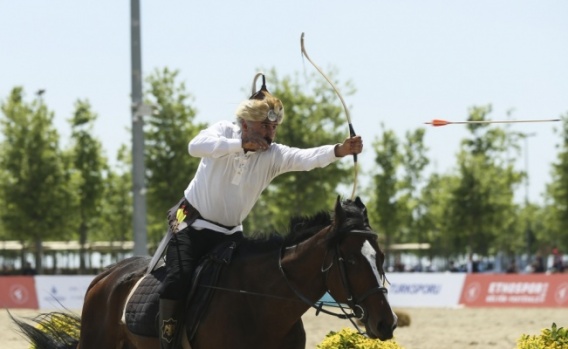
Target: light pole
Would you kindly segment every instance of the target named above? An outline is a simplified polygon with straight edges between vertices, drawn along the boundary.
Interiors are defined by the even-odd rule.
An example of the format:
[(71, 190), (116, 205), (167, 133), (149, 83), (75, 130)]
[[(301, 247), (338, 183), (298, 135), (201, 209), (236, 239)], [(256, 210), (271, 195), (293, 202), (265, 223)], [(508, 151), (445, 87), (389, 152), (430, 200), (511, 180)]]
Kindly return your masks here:
[(133, 166), (132, 171), (133, 213), (134, 255), (141, 256), (148, 255), (147, 246), (146, 213), (146, 198), (144, 152), (144, 139), (143, 126), (144, 122), (143, 118), (147, 113), (143, 105), (142, 84), (141, 47), (140, 20), (140, 5), (139, 0), (131, 0), (131, 74), (132, 92), (131, 96), (132, 100), (132, 150)]
[(525, 177), (526, 175), (525, 184), (525, 205), (529, 205), (529, 182), (530, 182), (528, 170), (529, 170), (529, 137), (533, 137), (537, 134), (533, 132), (534, 133), (523, 133), (522, 135), (524, 139), (524, 145), (525, 151), (524, 149), (525, 157)]
[(529, 203), (530, 205), (529, 196), (529, 186), (530, 182), (529, 173), (529, 138), (536, 136), (536, 133), (522, 133), (521, 135), (524, 139), (524, 145), (525, 165), (524, 163), (525, 171), (525, 207), (526, 229), (525, 234), (527, 253), (527, 266), (530, 262), (531, 250), (531, 239), (532, 241), (531, 227), (529, 213)]

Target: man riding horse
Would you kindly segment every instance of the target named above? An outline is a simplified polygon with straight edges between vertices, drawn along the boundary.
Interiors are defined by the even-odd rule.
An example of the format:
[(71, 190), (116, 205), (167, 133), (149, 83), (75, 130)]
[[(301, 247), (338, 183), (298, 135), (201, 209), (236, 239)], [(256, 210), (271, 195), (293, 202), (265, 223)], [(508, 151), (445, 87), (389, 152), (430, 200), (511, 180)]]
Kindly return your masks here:
[[(189, 142), (188, 150), (190, 155), (201, 158), (197, 172), (184, 192), (184, 198), (169, 211), (168, 218), (170, 227), (174, 233), (168, 244), (166, 255), (167, 276), (160, 291), (160, 302), (159, 319), (161, 348), (171, 348), (176, 335), (185, 297), (190, 288), (191, 276), (200, 259), (215, 246), (223, 241), (242, 237), (242, 223), (254, 206), (264, 189), (280, 174), (295, 171), (307, 171), (320, 167), (324, 167), (344, 156), (361, 153), (363, 144), (360, 136), (351, 137), (336, 145), (327, 145), (306, 149), (301, 149), (274, 143), (277, 129), (284, 119), (284, 108), (281, 101), (267, 91), (264, 74), (258, 73), (253, 79), (253, 95), (240, 104), (236, 111), (236, 122), (220, 121), (203, 130)], [(262, 87), (256, 93), (256, 80), (262, 76)]]

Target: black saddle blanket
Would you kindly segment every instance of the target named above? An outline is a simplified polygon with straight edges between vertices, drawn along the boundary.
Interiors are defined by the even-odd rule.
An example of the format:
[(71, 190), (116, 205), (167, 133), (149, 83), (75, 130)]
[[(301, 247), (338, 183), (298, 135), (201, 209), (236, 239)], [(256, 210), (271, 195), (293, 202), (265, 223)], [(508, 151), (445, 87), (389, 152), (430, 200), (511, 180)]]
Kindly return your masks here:
[(144, 336), (158, 337), (157, 315), (159, 310), (159, 291), (162, 283), (166, 276), (166, 268), (163, 266), (156, 269), (150, 274), (144, 276), (137, 289), (130, 299), (126, 307), (125, 314), (125, 321), (129, 330), (133, 333)]
[[(193, 275), (191, 292), (186, 297), (186, 308), (183, 312), (186, 316), (184, 320), (189, 322), (190, 333), (187, 337), (191, 338), (196, 331), (199, 324), (199, 320), (206, 309), (213, 291), (210, 286), (214, 286), (217, 282), (222, 267), (229, 264), (237, 244), (233, 240), (220, 245), (204, 258)], [(158, 322), (157, 315), (159, 311), (159, 290), (166, 276), (166, 266), (161, 266), (145, 276), (126, 305), (125, 314), (125, 320), (128, 330), (137, 335), (153, 337), (158, 337)]]

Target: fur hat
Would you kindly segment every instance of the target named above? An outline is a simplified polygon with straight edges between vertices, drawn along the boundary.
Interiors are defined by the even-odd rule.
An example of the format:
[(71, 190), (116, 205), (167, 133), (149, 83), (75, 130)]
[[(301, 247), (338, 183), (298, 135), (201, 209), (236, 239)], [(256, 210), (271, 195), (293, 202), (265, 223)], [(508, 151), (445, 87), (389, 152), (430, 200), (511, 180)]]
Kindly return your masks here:
[[(271, 122), (276, 122), (280, 125), (284, 118), (284, 108), (282, 102), (277, 98), (271, 95), (266, 88), (265, 81), (265, 77), (263, 73), (257, 73), (254, 78), (251, 97), (239, 104), (235, 113), (238, 118), (250, 121), (263, 121), (267, 120)], [(262, 84), (261, 89), (256, 92), (256, 81), (262, 75)]]

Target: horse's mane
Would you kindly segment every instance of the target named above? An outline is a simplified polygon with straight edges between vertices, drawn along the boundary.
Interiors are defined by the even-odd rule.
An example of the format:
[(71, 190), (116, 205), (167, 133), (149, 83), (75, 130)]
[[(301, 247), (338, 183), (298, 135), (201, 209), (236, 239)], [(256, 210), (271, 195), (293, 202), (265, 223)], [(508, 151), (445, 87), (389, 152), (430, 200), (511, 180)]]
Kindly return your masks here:
[(279, 249), (297, 244), (311, 237), (325, 227), (332, 223), (331, 213), (322, 211), (314, 215), (308, 216), (297, 215), (291, 218), (289, 222), (288, 230), (284, 233), (275, 230), (268, 234), (260, 232), (256, 232), (246, 237), (239, 242), (239, 249), (248, 253), (263, 252)]
[[(295, 216), (290, 219), (287, 232), (284, 234), (274, 231), (269, 234), (256, 233), (243, 239), (240, 243), (240, 248), (250, 252), (257, 251), (257, 252), (274, 250), (279, 248), (292, 246), (300, 243), (311, 237), (324, 228), (332, 224), (334, 219), (333, 214), (327, 211), (321, 211), (313, 215), (301, 215)], [(363, 211), (350, 200), (343, 201), (342, 206), (347, 218), (340, 229), (350, 230), (355, 229), (360, 229), (369, 224)]]
[(332, 215), (326, 211), (321, 211), (312, 216), (296, 216), (291, 218), (289, 225), (288, 233), (285, 237), (283, 243), (284, 248), (295, 245), (311, 237), (322, 229), (332, 224)]

